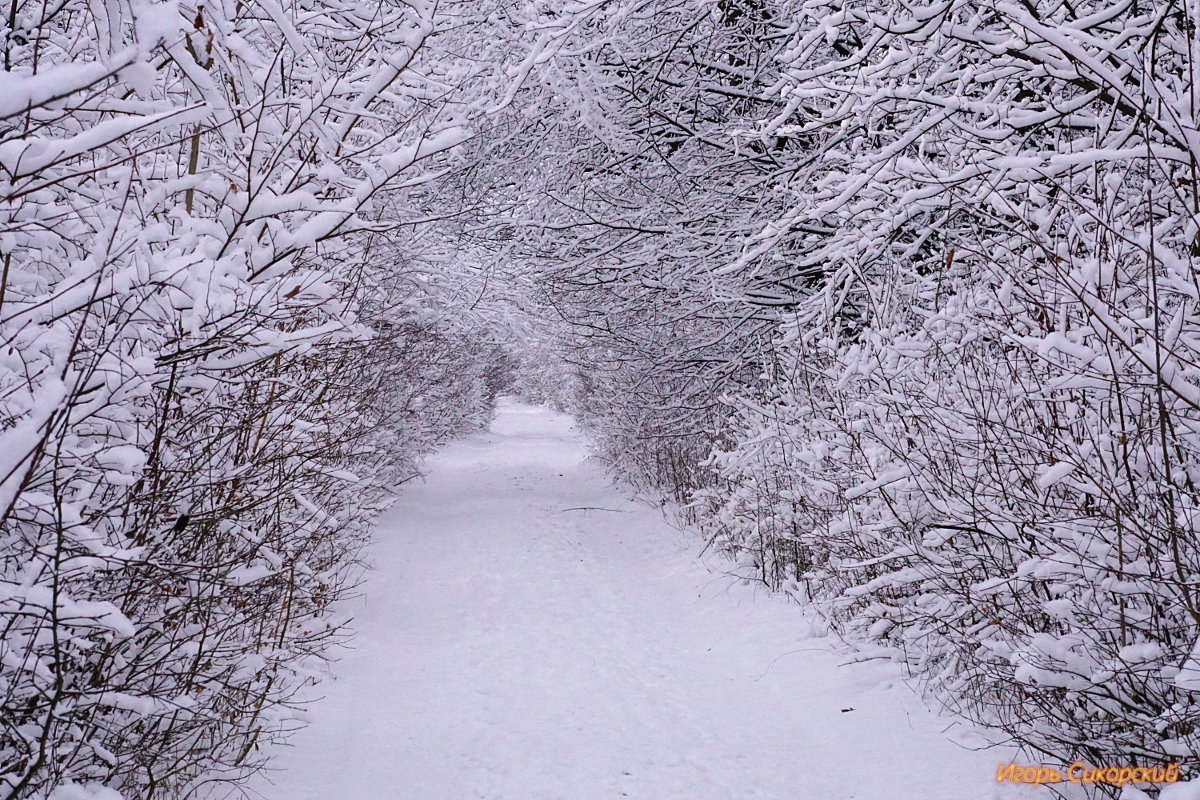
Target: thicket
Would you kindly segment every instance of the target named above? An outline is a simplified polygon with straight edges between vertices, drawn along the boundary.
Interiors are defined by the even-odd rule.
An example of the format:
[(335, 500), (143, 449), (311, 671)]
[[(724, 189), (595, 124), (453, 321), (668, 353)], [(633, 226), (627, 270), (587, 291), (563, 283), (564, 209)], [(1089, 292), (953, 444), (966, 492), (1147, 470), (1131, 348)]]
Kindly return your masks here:
[(0, 21), (4, 72), (0, 78), (0, 692), (0, 798), (193, 798), (260, 765), (265, 745), (295, 725), (293, 698), (344, 628), (331, 606), (353, 586), (369, 521), (437, 443), (484, 422), (512, 364), (494, 335), (457, 300), (464, 267), (426, 235), (449, 207), (433, 185), (458, 167), (453, 149), (476, 132), (488, 109), (504, 103), (503, 43), (483, 33), (489, 8), (480, 4), (283, 0), (14, 3)]
[(1186, 776), (1200, 767), (1200, 414), (1200, 118), (1198, 9), (1184, 2), (793, 0), (652, 1), (594, 7), (573, 46), (557, 53), (543, 83), (561, 121), (540, 134), (571, 179), (544, 174), (523, 215), (541, 271), (541, 301), (563, 320), (562, 350), (582, 368), (577, 402), (617, 474), (669, 503), (766, 584), (798, 594), (865, 651), (901, 659), (932, 695), (1048, 760), (1183, 764)]

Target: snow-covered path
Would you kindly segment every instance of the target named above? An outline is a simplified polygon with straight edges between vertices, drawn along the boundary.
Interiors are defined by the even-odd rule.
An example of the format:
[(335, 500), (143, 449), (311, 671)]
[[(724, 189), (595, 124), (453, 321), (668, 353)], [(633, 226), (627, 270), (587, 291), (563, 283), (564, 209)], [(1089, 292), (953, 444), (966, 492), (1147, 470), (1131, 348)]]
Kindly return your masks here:
[(269, 800), (828, 800), (974, 800), (1011, 795), (992, 780), (1001, 753), (967, 751), (941, 733), (949, 723), (926, 712), (906, 687), (881, 685), (884, 666), (843, 666), (822, 640), (808, 638), (805, 616), (793, 605), (705, 568), (693, 558), (698, 546), (665, 524), (653, 510), (625, 501), (590, 462), (569, 417), (506, 402), (490, 432), (454, 444), (430, 461), (428, 482), (407, 487), (400, 502), (381, 520), (372, 556), (376, 566), (353, 609), (359, 634), (312, 713), (313, 721), (280, 756), (270, 782), (256, 787)]

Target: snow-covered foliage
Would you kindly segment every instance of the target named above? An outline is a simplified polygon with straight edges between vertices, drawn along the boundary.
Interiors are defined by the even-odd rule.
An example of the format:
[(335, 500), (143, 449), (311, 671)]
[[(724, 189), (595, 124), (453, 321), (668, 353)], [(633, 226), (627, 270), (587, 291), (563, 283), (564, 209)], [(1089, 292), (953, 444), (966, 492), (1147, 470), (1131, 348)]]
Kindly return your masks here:
[(720, 268), (737, 260), (744, 242), (755, 235), (763, 213), (785, 213), (787, 206), (765, 189), (777, 167), (760, 143), (729, 134), (777, 102), (768, 85), (779, 78), (775, 59), (784, 40), (765, 36), (759, 13), (739, 10), (739, 5), (690, 2), (599, 3), (578, 7), (559, 47), (538, 75), (543, 92), (533, 89), (494, 146), (502, 158), (529, 165), (519, 175), (531, 201), (514, 205), (508, 220), (529, 239), (525, 257), (541, 265), (538, 300), (549, 318), (567, 323), (551, 337), (563, 360), (577, 367), (578, 399), (573, 410), (590, 424), (597, 444), (607, 459), (626, 464), (625, 477), (650, 494), (676, 504), (705, 481), (697, 465), (711, 451), (722, 416), (721, 393), (727, 386), (751, 384), (771, 339), (776, 292), (767, 281), (720, 273)]
[(421, 244), (419, 233), (441, 213), (432, 180), (455, 167), (453, 150), (504, 97), (498, 40), (481, 32), (488, 4), (274, 0), (181, 0), (173, 2), (67, 0), (61, 3), (14, 2), (5, 16), (0, 94), (0, 570), (0, 798), (87, 796), (178, 799), (203, 795), (206, 784), (237, 778), (259, 762), (259, 746), (293, 724), (289, 701), (342, 625), (329, 604), (352, 587), (367, 522), (433, 445), (484, 421), (505, 374), (496, 370), (496, 346), (453, 300), (455, 266)]
[(609, 3), (554, 60), (545, 85), (563, 103), (561, 125), (537, 134), (570, 169), (543, 192), (532, 215), (545, 295), (573, 331), (561, 346), (586, 367), (580, 406), (621, 475), (687, 507), (716, 545), (754, 565), (761, 579), (817, 602), (862, 646), (900, 658), (945, 702), (1047, 757), (1179, 761), (1194, 775), (1200, 756), (1200, 489), (1200, 151), (1196, 7), (1173, 3), (832, 0)]

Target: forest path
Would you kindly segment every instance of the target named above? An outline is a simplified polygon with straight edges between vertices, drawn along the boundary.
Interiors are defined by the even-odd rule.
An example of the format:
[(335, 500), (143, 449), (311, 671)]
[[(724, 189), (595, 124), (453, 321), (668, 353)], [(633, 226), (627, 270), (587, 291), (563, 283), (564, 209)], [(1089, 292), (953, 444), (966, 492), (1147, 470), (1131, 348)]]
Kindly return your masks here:
[(311, 713), (313, 720), (274, 761), (275, 771), (255, 787), (268, 800), (960, 800), (1014, 796), (992, 781), (1001, 753), (968, 751), (948, 741), (947, 722), (927, 712), (905, 686), (889, 686), (890, 666), (847, 665), (820, 639), (809, 638), (807, 617), (793, 604), (708, 569), (694, 558), (698, 543), (669, 527), (654, 510), (626, 501), (591, 461), (570, 417), (505, 401), (490, 431), (451, 445), (428, 462), (428, 481), (406, 487), (400, 500), (379, 522), (364, 596), (350, 604), (358, 634)]

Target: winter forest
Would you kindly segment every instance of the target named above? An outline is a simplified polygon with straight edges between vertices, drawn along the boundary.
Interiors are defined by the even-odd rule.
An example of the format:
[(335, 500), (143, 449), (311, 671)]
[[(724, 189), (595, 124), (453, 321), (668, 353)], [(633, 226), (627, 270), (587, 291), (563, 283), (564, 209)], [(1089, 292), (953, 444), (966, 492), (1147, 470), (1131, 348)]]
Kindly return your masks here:
[[(484, 435), (498, 408), (542, 406), (572, 416), (618, 493), (655, 507), (700, 552), (764, 596), (787, 599), (786, 619), (819, 621), (854, 660), (898, 664), (906, 692), (1031, 764), (1178, 765), (1181, 783), (1200, 777), (1200, 7), (1196, 0), (11, 0), (3, 12), (0, 154), (0, 800), (194, 800), (237, 796), (302, 722), (306, 692), (355, 640), (347, 604), (368, 580), (403, 586), (421, 575), (364, 570), (375, 520), (420, 485), (424, 459), (448, 443)], [(1037, 786), (1036, 796), (1182, 798), (1187, 785)], [(856, 795), (851, 772), (843, 794), (777, 794), (733, 785), (730, 798), (842, 800)], [(631, 520), (585, 499), (564, 510), (614, 531)], [(479, 789), (443, 799), (546, 800)], [(897, 779), (893, 798), (934, 800)], [(834, 722), (863, 725), (864, 709), (846, 708)], [(663, 789), (625, 795), (651, 800), (689, 797)], [(388, 798), (444, 797), (397, 788)]]

